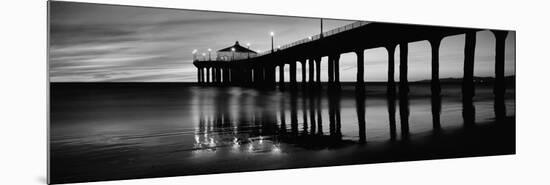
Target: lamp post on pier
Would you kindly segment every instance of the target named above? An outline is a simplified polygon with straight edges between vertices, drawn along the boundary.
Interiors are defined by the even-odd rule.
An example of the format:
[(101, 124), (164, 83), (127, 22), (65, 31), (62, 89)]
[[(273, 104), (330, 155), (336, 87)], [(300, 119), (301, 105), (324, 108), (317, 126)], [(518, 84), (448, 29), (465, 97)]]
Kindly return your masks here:
[[(250, 43), (248, 43), (246, 44), (248, 49), (250, 49)], [(247, 58), (250, 58), (250, 52), (247, 52), (248, 54)]]
[(231, 48), (232, 54), (232, 60), (231, 58), (232, 62), (234, 60), (235, 48)]
[(271, 38), (271, 51), (273, 54), (274, 50), (274, 32), (270, 32)]
[(209, 62), (211, 59), (211, 49), (209, 47), (208, 50)]

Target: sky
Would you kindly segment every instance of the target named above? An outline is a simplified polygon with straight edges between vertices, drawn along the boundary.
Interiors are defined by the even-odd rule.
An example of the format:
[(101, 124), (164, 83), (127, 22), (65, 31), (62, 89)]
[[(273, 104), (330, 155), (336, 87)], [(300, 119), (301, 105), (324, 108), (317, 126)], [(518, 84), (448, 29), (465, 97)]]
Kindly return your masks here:
[[(196, 49), (199, 55), (211, 48), (213, 59), (217, 50), (233, 45), (237, 41), (243, 45), (250, 42), (250, 49), (264, 51), (269, 50), (271, 46), (270, 32), (274, 32), (274, 46), (287, 44), (320, 33), (320, 19), (308, 18), (243, 14), (185, 10), (61, 2), (50, 2), (50, 19), (49, 68), (50, 82), (196, 82), (197, 70), (192, 64), (193, 56), (192, 51)], [(443, 38), (440, 49), (440, 78), (462, 77), (464, 42), (464, 34)], [(430, 79), (431, 48), (427, 40), (408, 44), (409, 81)], [(494, 61), (495, 39), (490, 31), (481, 31), (477, 33), (474, 76), (494, 76)], [(387, 77), (387, 52), (384, 48), (365, 49), (365, 81), (385, 81)], [(355, 81), (357, 68), (355, 53), (341, 54), (340, 63), (341, 81)], [(505, 65), (505, 75), (515, 75), (515, 32), (510, 32), (506, 40)], [(323, 30), (328, 31), (354, 22), (355, 21), (323, 19)], [(323, 74), (327, 74), (327, 58), (324, 56), (321, 68)], [(398, 79), (399, 50), (396, 48), (396, 70), (395, 79)], [(301, 66), (297, 65), (298, 79), (301, 79)], [(288, 81), (288, 65), (285, 66), (285, 76)], [(321, 75), (322, 82), (327, 80), (327, 75)]]

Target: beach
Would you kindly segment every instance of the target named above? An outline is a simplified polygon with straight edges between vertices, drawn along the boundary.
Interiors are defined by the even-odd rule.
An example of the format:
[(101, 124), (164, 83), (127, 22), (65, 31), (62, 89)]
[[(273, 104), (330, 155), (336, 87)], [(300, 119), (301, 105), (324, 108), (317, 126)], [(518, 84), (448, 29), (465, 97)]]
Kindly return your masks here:
[[(61, 183), (202, 174), (342, 165), (496, 155), (515, 154), (515, 87), (507, 87), (504, 101), (506, 117), (502, 122), (495, 122), (495, 103), (491, 85), (478, 84), (471, 104), (474, 109), (466, 106), (461, 96), (459, 83), (443, 83), (440, 98), (431, 97), (429, 83), (411, 83), (407, 98), (387, 97), (385, 83), (367, 83), (364, 96), (359, 96), (352, 85), (345, 84), (336, 92), (327, 92), (325, 87), (321, 90), (262, 90), (238, 87), (202, 87), (184, 83), (51, 83), (50, 158), (52, 183)], [(473, 111), (474, 124), (465, 124), (465, 110)], [(434, 112), (434, 101), (440, 105), (440, 110)], [(440, 119), (439, 124), (432, 122), (436, 116)]]

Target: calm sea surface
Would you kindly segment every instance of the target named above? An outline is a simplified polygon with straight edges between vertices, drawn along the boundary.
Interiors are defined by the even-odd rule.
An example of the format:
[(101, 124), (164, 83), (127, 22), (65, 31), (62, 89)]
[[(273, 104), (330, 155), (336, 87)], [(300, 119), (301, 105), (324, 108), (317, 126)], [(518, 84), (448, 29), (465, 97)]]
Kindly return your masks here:
[[(385, 95), (386, 87), (382, 85), (367, 85), (364, 103), (364, 113), (359, 109), (363, 104), (355, 95), (354, 88), (346, 85), (338, 94), (328, 94), (325, 90), (315, 93), (299, 91), (294, 92), (262, 91), (246, 88), (232, 87), (222, 88), (172, 84), (54, 84), (51, 88), (50, 150), (53, 182), (76, 182), (86, 180), (100, 180), (209, 173), (328, 165), (337, 163), (359, 147), (383, 147), (394, 141), (402, 140), (402, 134), (399, 100), (395, 100), (395, 137), (390, 134), (390, 102)], [(412, 142), (417, 135), (433, 132), (430, 85), (414, 84), (409, 87), (409, 134)], [(463, 107), (459, 85), (443, 85), (441, 100), (441, 133), (464, 128), (462, 113)], [(475, 110), (475, 121), (477, 125), (491, 124), (494, 118), (492, 86), (477, 85), (473, 103)], [(505, 104), (507, 116), (515, 116), (515, 88), (507, 88)], [(360, 124), (364, 116), (365, 123)]]

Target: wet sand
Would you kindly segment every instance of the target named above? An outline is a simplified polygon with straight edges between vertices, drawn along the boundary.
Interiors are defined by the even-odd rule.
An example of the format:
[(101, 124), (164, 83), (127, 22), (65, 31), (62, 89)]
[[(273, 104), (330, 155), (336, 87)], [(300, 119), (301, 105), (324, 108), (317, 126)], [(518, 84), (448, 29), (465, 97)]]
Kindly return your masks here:
[[(352, 86), (346, 86), (337, 94), (298, 92), (261, 91), (243, 88), (229, 88), (197, 87), (186, 84), (156, 84), (138, 83), (134, 84), (97, 83), (93, 84), (51, 84), (51, 183), (59, 183), (155, 177), (309, 167), (464, 157), (515, 154), (515, 98), (513, 88), (506, 93), (506, 122), (495, 123), (492, 92), (490, 86), (478, 86), (473, 102), (475, 126), (465, 126), (463, 119), (463, 104), (460, 97), (460, 86), (455, 84), (443, 84), (440, 115), (441, 129), (434, 129), (432, 122), (433, 115), (428, 84), (412, 84), (407, 107), (411, 114), (406, 118), (401, 118), (399, 100), (389, 99), (385, 96), (385, 86), (378, 84), (367, 85), (365, 98), (357, 98)], [(402, 119), (408, 119), (409, 130), (403, 130)], [(393, 112), (394, 128), (390, 122)]]

